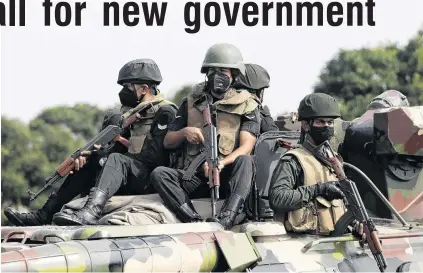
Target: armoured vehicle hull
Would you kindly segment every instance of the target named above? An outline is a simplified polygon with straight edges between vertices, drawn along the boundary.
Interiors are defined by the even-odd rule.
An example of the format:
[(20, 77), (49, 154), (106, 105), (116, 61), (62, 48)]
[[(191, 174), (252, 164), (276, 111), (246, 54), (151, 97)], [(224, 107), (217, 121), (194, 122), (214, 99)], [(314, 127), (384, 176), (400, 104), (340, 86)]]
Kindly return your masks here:
[[(32, 239), (41, 245), (35, 247), (9, 251), (2, 254), (2, 272), (167, 272), (243, 271), (247, 270), (265, 272), (331, 272), (335, 269), (341, 272), (377, 272), (378, 269), (368, 248), (362, 248), (353, 236), (331, 237), (322, 237), (310, 235), (287, 234), (282, 223), (274, 222), (254, 222), (236, 226), (230, 231), (224, 231), (220, 225), (208, 223), (161, 225), (161, 231), (177, 230), (178, 234), (156, 234), (160, 232), (149, 226), (137, 226), (123, 227), (101, 226), (73, 228), (52, 229), (49, 235), (69, 233), (61, 242), (53, 243), (41, 242), (37, 237), (37, 232), (33, 233)], [(420, 263), (423, 259), (423, 229), (418, 227), (406, 228), (392, 221), (376, 220), (388, 265), (386, 272), (421, 272), (423, 268)], [(119, 227), (126, 232), (131, 230), (134, 236), (114, 235)], [(192, 230), (196, 229), (204, 232), (181, 232), (185, 229)], [(39, 232), (46, 228), (40, 227)]]

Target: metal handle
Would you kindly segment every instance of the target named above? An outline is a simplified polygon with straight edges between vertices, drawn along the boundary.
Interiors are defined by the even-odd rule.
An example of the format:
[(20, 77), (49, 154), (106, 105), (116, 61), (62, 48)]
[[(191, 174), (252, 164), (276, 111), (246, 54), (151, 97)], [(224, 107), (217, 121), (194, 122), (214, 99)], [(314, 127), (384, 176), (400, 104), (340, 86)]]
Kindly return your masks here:
[(48, 234), (44, 236), (43, 235), (43, 240), (45, 243), (49, 243), (45, 240), (48, 238), (57, 238), (63, 241), (65, 241), (65, 239), (60, 236), (53, 234)]
[(14, 235), (20, 234), (24, 235), (24, 237), (21, 242), (21, 244), (25, 244), (26, 241), (28, 237), (28, 234), (26, 232), (22, 231), (13, 231), (9, 233), (5, 238), (3, 242), (4, 243), (8, 242), (9, 239)]

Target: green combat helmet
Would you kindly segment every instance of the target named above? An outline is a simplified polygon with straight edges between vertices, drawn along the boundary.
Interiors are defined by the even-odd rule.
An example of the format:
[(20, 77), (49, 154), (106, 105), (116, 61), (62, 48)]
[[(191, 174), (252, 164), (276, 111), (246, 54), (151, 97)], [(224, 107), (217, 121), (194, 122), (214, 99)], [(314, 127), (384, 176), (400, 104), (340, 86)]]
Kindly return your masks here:
[(246, 70), (241, 52), (238, 48), (231, 44), (223, 43), (219, 43), (221, 44), (216, 44), (210, 47), (207, 52), (204, 59), (203, 63), (201, 67), (201, 73), (206, 73), (209, 68), (218, 68), (218, 67), (234, 69), (238, 70), (241, 74), (245, 75), (245, 70)]
[(337, 118), (341, 117), (340, 109), (335, 99), (327, 94), (321, 93), (313, 93), (306, 96), (300, 103), (298, 110), (298, 121), (313, 119), (319, 117)]
[(371, 110), (376, 109), (394, 107), (409, 107), (410, 105), (406, 96), (401, 93), (400, 91), (394, 90), (388, 90), (377, 96), (371, 101), (367, 108), (367, 110)]
[(246, 71), (245, 74), (238, 77), (234, 85), (234, 88), (239, 89), (245, 89), (254, 94), (263, 102), (263, 89), (268, 88), (270, 80), (270, 76), (266, 69), (259, 65), (255, 64), (245, 64)]
[(149, 59), (137, 59), (127, 63), (123, 66), (119, 72), (118, 80), (117, 83), (121, 85), (125, 83), (144, 83), (148, 82), (158, 85), (162, 82), (162, 78), (160, 70), (157, 64), (153, 60)]

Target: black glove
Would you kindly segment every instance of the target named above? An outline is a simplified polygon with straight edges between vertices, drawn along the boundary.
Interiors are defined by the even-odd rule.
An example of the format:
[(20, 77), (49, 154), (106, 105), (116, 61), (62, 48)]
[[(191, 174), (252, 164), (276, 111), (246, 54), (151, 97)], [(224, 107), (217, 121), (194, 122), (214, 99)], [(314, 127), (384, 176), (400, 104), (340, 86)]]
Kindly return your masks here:
[(92, 150), (91, 153), (91, 157), (97, 157), (98, 159), (98, 160), (104, 157), (107, 157), (108, 155), (108, 150), (103, 148), (103, 147), (98, 150)]
[(99, 167), (103, 167), (104, 164), (107, 159), (109, 153), (108, 149), (106, 149), (103, 147), (102, 147), (98, 150), (92, 150), (90, 155), (89, 157), (91, 161), (96, 162), (96, 163)]
[(333, 181), (329, 182), (316, 184), (317, 188), (316, 193), (317, 196), (321, 196), (328, 200), (329, 201), (331, 201), (335, 199), (342, 199), (346, 196), (343, 193), (336, 184), (337, 184), (337, 181)]
[(271, 116), (270, 110), (267, 105), (266, 105), (262, 107), (264, 116)]

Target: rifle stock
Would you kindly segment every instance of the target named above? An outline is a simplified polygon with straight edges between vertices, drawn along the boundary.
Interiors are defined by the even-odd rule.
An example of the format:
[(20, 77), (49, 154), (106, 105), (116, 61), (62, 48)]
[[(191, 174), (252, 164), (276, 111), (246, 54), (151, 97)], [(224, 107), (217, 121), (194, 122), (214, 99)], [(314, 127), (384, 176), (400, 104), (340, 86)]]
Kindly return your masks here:
[(365, 207), (355, 183), (347, 178), (343, 169), (342, 164), (336, 156), (328, 141), (326, 143), (331, 155), (329, 155), (328, 160), (332, 166), (339, 180), (338, 184), (345, 196), (345, 200), (347, 211), (338, 221), (335, 225), (335, 230), (334, 234), (335, 236), (343, 234), (346, 230), (348, 225), (352, 224), (353, 220), (357, 220), (363, 224), (364, 232), (366, 236), (366, 241), (380, 271), (383, 273), (387, 266), (380, 240), (377, 233), (377, 230), (373, 221), (368, 215)]
[(99, 145), (109, 151), (115, 142), (120, 142), (127, 147), (130, 147), (130, 142), (121, 136), (125, 129), (127, 128), (137, 120), (137, 114), (150, 108), (156, 104), (154, 103), (148, 103), (132, 109), (123, 115), (119, 126), (115, 125), (109, 125), (98, 134), (91, 139), (86, 145), (78, 149), (58, 167), (52, 175), (45, 180), (45, 184), (37, 193), (33, 193), (29, 188), (27, 191), (31, 201), (35, 200), (40, 195), (58, 181), (64, 179), (74, 168), (76, 159), (80, 157), (84, 151), (91, 151), (94, 149), (94, 145)]

